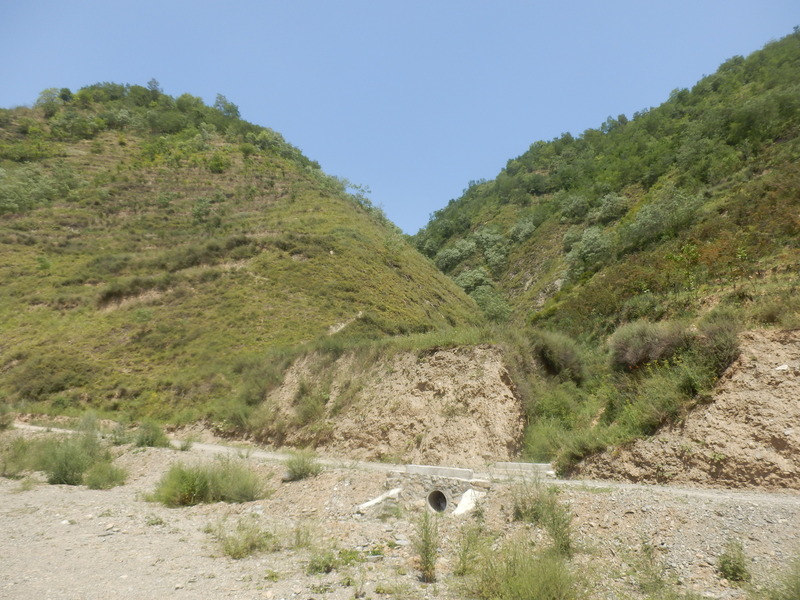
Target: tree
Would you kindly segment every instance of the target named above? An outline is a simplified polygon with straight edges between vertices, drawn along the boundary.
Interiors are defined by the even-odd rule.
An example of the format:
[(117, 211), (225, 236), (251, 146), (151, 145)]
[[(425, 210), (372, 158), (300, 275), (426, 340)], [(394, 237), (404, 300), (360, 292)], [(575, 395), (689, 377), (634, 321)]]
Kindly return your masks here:
[(225, 117), (236, 118), (240, 117), (239, 109), (237, 105), (227, 100), (225, 96), (221, 94), (217, 94), (214, 108), (220, 111)]

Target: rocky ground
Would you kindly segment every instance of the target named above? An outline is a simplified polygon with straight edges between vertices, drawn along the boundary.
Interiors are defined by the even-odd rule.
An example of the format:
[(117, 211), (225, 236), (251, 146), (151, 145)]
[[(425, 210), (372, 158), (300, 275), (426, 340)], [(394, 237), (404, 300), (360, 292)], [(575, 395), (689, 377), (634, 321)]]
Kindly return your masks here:
[[(126, 485), (105, 491), (44, 483), (39, 474), (25, 480), (0, 479), (0, 597), (25, 599), (248, 598), (470, 598), (471, 577), (455, 575), (463, 531), (481, 523), (485, 534), (496, 541), (521, 536), (545, 547), (551, 542), (541, 528), (511, 520), (512, 494), (520, 483), (495, 470), (479, 474), (473, 488), (485, 493), (477, 511), (459, 517), (453, 514), (454, 501), (440, 519), (440, 552), (437, 564), (438, 583), (421, 583), (413, 543), (419, 517), (426, 508), (426, 493), (438, 482), (402, 473), (404, 467), (381, 464), (332, 463), (318, 476), (298, 482), (282, 482), (283, 466), (276, 455), (197, 443), (188, 453), (169, 449), (119, 447), (116, 462), (130, 471)], [(716, 569), (717, 558), (730, 538), (742, 541), (756, 583), (766, 583), (799, 551), (800, 499), (796, 492), (768, 493), (572, 481), (547, 482), (560, 488), (559, 497), (573, 513), (573, 536), (577, 552), (569, 563), (581, 590), (579, 598), (645, 598), (648, 581), (659, 580), (663, 586), (712, 598), (744, 598), (747, 593), (722, 579)], [(217, 504), (171, 509), (144, 499), (171, 463), (213, 460), (212, 451), (238, 455), (260, 473), (271, 494), (263, 500), (241, 504)], [(238, 560), (226, 557), (212, 532), (220, 523), (230, 528), (243, 519), (274, 533), (275, 547)], [(398, 503), (383, 503), (361, 511), (358, 506), (397, 486), (404, 488)], [(341, 562), (328, 573), (309, 573), (309, 564), (332, 551)], [(1, 442), (14, 435), (57, 435), (18, 429), (2, 433)]]

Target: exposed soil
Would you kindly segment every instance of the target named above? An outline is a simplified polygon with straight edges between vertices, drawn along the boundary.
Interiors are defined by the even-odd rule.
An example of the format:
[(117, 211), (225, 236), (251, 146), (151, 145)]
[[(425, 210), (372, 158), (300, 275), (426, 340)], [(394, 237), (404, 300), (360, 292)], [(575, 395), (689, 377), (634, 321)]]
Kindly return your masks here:
[(684, 483), (740, 488), (754, 487), (766, 489), (800, 489), (800, 331), (761, 330), (743, 333), (741, 337), (742, 356), (727, 370), (715, 391), (711, 403), (693, 410), (681, 424), (666, 428), (653, 437), (587, 459), (579, 468), (580, 476), (641, 482)]
[[(311, 429), (325, 431), (313, 443), (324, 454), (357, 459), (459, 466), (480, 466), (498, 460), (509, 460), (518, 453), (523, 429), (522, 409), (498, 348), (486, 345), (466, 348), (437, 349), (420, 353), (406, 352), (363, 366), (356, 365), (354, 356), (346, 355), (328, 367), (331, 379), (328, 389), (327, 414), (323, 424)], [(282, 386), (267, 399), (287, 422), (291, 422), (296, 413), (296, 405), (304, 383), (321, 379), (319, 357), (310, 356), (296, 362), (287, 372)], [(308, 430), (289, 427), (282, 441), (291, 447), (308, 443)], [(276, 442), (267, 436), (266, 441)]]

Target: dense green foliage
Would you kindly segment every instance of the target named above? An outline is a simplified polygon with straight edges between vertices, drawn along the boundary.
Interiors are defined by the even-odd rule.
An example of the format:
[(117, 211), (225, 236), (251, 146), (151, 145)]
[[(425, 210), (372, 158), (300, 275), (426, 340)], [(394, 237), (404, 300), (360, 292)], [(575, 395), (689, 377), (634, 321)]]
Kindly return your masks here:
[(800, 35), (797, 31), (748, 57), (734, 57), (689, 90), (677, 90), (659, 107), (607, 120), (600, 128), (532, 144), (528, 151), (509, 162), (494, 180), (472, 182), (460, 198), (450, 201), (413, 239), (418, 248), (473, 297), (491, 320), (510, 320), (504, 344), (527, 411), (526, 454), (536, 460), (555, 459), (564, 470), (588, 453), (653, 433), (660, 426), (680, 418), (705, 398), (718, 377), (738, 355), (737, 332), (741, 326), (800, 326), (800, 281), (796, 267), (800, 257)]
[(761, 276), (776, 264), (779, 252), (797, 256), (799, 224), (797, 214), (800, 147), (800, 34), (794, 33), (747, 58), (734, 57), (689, 90), (676, 90), (663, 105), (636, 113), (630, 120), (622, 115), (576, 137), (567, 133), (549, 142), (535, 142), (525, 154), (513, 159), (493, 181), (471, 182), (463, 195), (438, 212), (414, 238), (417, 247), (477, 299), (477, 290), (492, 290), (503, 297), (519, 318), (530, 317), (569, 330), (573, 335), (606, 334), (631, 317), (659, 318), (665, 313), (682, 311), (689, 295), (704, 285)]
[(173, 99), (153, 80), (146, 86), (101, 83), (77, 90), (45, 90), (33, 107), (1, 111), (0, 118), (0, 400), (31, 409), (73, 413), (91, 407), (137, 418), (149, 416), (184, 421), (206, 417), (225, 428), (238, 428), (269, 387), (281, 381), (282, 369), (302, 345), (430, 331), (482, 321), (479, 309), (456, 285), (418, 254), (355, 185), (328, 175), (274, 131), (240, 120), (237, 107), (221, 95), (212, 107), (188, 93)]

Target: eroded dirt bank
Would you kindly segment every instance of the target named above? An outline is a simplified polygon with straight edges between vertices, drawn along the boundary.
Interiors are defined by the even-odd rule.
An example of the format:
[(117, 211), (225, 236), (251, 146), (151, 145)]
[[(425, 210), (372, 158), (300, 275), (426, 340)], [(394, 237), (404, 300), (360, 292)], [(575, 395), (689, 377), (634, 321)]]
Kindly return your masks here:
[[(292, 446), (312, 444), (325, 454), (364, 460), (385, 460), (410, 463), (443, 464), (454, 466), (478, 466), (498, 460), (510, 460), (518, 453), (523, 430), (523, 410), (497, 347), (481, 346), (402, 353), (373, 363), (358, 365), (353, 355), (345, 355), (331, 365), (321, 367), (319, 357), (308, 357), (295, 363), (285, 376), (283, 385), (266, 400), (271, 411), (268, 423), (285, 422), (280, 442)], [(324, 394), (324, 418), (310, 427), (293, 427), (307, 395)], [(277, 435), (266, 431), (263, 441), (275, 443)]]
[(681, 424), (666, 428), (652, 438), (638, 441), (627, 447), (600, 454), (586, 460), (578, 469), (578, 476), (647, 482), (711, 485), (725, 487), (758, 487), (766, 489), (800, 489), (800, 331), (761, 330), (743, 333), (741, 337), (741, 356), (726, 372), (715, 390), (711, 404), (696, 408)]

